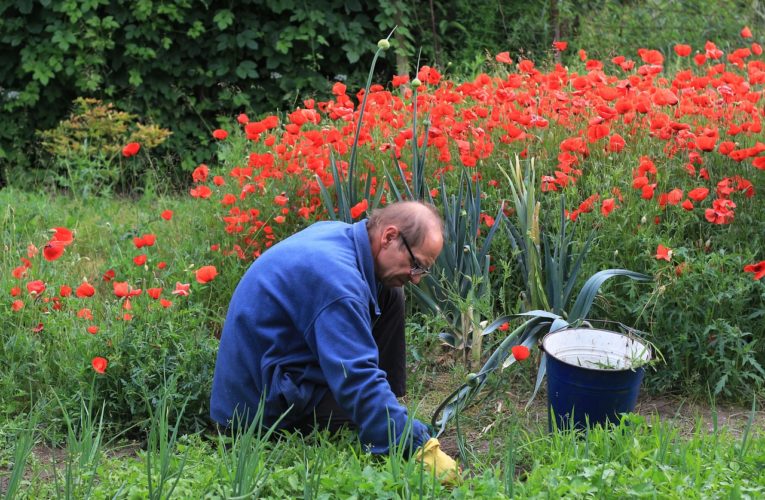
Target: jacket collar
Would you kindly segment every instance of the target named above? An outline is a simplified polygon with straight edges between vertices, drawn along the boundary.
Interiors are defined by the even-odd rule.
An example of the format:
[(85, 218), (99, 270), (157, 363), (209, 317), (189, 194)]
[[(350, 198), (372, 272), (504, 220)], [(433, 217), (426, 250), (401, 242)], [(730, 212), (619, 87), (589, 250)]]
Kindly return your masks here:
[(355, 247), (357, 259), (357, 263), (369, 287), (370, 293), (370, 299), (375, 315), (379, 315), (380, 311), (378, 301), (378, 284), (375, 276), (374, 267), (374, 263), (371, 246), (367, 229), (367, 218), (357, 222), (352, 225), (352, 231)]

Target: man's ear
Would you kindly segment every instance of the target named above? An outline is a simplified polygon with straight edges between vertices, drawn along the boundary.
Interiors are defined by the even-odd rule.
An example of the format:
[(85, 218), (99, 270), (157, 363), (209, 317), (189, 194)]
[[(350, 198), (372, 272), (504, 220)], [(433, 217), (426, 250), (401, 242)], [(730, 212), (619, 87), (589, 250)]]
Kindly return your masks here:
[(394, 241), (398, 238), (399, 232), (398, 227), (391, 225), (384, 228), (381, 235), (381, 243), (383, 248), (387, 247)]

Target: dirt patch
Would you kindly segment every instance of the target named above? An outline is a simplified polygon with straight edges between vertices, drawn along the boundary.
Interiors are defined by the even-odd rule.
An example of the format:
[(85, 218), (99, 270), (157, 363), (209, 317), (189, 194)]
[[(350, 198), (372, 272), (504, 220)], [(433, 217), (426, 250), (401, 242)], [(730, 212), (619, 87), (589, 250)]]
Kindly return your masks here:
[(733, 436), (739, 436), (749, 425), (750, 419), (753, 419), (752, 427), (761, 429), (765, 428), (765, 412), (761, 409), (763, 404), (757, 404), (753, 415), (752, 408), (727, 404), (718, 404), (714, 406), (706, 402), (699, 402), (680, 397), (666, 396), (645, 396), (640, 398), (636, 407), (635, 413), (648, 417), (655, 415), (663, 421), (669, 421), (678, 428), (683, 435), (689, 435), (696, 431), (698, 425), (704, 426), (707, 431), (713, 431), (716, 425), (718, 429), (726, 428)]
[[(66, 465), (67, 452), (65, 448), (51, 446), (43, 444), (38, 444), (33, 447), (25, 469), (24, 480), (32, 480), (34, 474), (34, 478), (42, 482), (49, 482), (54, 480), (54, 471), (59, 474), (63, 472)], [(140, 442), (128, 441), (102, 451), (105, 457), (112, 459), (116, 458), (135, 457), (142, 448)], [(10, 479), (11, 470), (0, 468), (0, 491), (5, 491)], [(30, 463), (35, 465), (30, 467)]]

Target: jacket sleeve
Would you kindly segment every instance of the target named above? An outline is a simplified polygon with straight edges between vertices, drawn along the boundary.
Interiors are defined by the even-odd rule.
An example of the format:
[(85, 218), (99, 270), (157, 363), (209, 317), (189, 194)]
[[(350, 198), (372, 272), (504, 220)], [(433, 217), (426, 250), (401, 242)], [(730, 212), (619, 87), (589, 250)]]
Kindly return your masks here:
[(408, 417), (406, 408), (399, 404), (378, 364), (378, 350), (371, 332), (369, 306), (356, 299), (341, 299), (333, 302), (319, 313), (313, 324), (314, 343), (308, 334), (308, 343), (317, 355), (321, 369), (336, 400), (359, 428), (359, 437), (363, 445), (367, 446), (372, 453), (379, 454), (388, 453), (391, 440), (398, 444), (405, 435), (409, 442), (406, 450), (410, 453), (430, 438), (426, 426), (417, 420)]

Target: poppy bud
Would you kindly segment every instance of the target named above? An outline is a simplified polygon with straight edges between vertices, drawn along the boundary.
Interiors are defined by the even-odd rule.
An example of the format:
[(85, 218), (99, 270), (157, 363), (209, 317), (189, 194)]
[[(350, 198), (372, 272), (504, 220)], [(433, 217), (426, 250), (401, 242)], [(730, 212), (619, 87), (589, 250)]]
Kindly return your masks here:
[(477, 374), (475, 373), (469, 373), (466, 377), (466, 382), (469, 386), (474, 387), (478, 386), (480, 382), (480, 381)]
[(384, 51), (388, 50), (390, 47), (390, 41), (387, 39), (380, 39), (377, 44), (378, 48)]
[(414, 78), (411, 82), (411, 86), (415, 89), (416, 89), (422, 85), (422, 83), (420, 79), (418, 78)]

